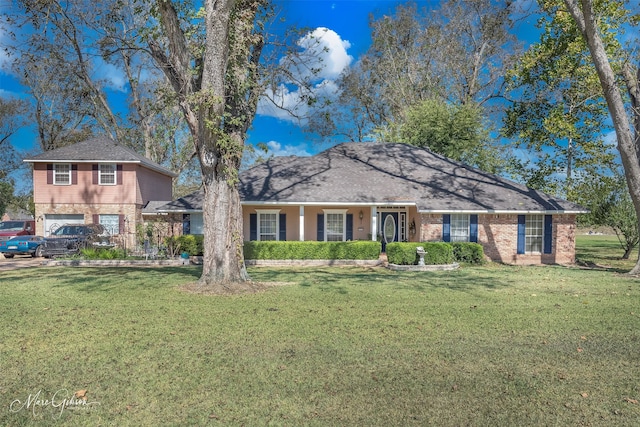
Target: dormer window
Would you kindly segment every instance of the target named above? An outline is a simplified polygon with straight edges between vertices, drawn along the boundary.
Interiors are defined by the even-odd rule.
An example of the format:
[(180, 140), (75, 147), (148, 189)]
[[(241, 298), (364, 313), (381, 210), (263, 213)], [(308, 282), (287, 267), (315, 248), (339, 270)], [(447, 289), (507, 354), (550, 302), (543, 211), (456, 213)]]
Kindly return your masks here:
[(99, 181), (99, 185), (117, 185), (116, 178), (116, 164), (99, 164), (99, 172), (98, 177)]
[(53, 181), (54, 185), (71, 185), (72, 181), (71, 174), (72, 169), (70, 164), (53, 164)]

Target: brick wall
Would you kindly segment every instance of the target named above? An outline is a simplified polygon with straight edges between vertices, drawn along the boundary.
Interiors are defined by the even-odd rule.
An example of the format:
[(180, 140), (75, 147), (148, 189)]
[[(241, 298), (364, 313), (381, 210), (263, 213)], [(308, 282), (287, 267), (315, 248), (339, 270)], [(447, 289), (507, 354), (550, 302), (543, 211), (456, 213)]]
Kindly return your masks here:
[(44, 224), (43, 220), (45, 215), (58, 214), (80, 214), (84, 215), (84, 223), (89, 224), (93, 223), (93, 214), (125, 215), (126, 221), (125, 230), (121, 230), (121, 235), (114, 238), (114, 241), (122, 245), (126, 244), (127, 248), (133, 248), (137, 244), (136, 239), (136, 224), (142, 223), (141, 207), (134, 204), (79, 204), (61, 203), (57, 204), (51, 203), (35, 203), (36, 230), (36, 234), (41, 235), (45, 235)]
[[(553, 215), (552, 254), (517, 254), (517, 214), (478, 214), (478, 243), (482, 244), (486, 257), (492, 261), (513, 264), (571, 264), (575, 262), (575, 248), (576, 214)], [(442, 241), (442, 214), (421, 214), (421, 220), (420, 233), (422, 241)]]

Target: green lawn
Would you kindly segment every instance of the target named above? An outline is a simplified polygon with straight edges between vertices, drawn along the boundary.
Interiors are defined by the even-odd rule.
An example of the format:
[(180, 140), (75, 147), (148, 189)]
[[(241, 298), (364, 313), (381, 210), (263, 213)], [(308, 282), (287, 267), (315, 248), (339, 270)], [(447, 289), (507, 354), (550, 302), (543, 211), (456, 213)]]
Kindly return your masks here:
[[(612, 238), (580, 237), (578, 254), (582, 263), (590, 268), (488, 266), (466, 267), (454, 272), (407, 273), (367, 268), (250, 269), (254, 280), (292, 283), (257, 294), (240, 296), (202, 296), (179, 291), (179, 285), (193, 281), (200, 275), (196, 267), (138, 268), (42, 268), (5, 272), (0, 277), (0, 425), (159, 426), (175, 425), (316, 426), (474, 425), (483, 426), (548, 425), (640, 425), (640, 280), (620, 274), (634, 262), (617, 260)], [(66, 408), (58, 406), (78, 390), (86, 390), (87, 407), (72, 400)]]

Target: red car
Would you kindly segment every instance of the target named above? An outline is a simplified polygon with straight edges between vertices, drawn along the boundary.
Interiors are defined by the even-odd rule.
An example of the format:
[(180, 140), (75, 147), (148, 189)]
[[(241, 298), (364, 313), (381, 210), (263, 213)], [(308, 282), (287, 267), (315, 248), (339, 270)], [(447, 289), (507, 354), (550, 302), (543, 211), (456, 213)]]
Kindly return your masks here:
[(0, 241), (9, 239), (16, 236), (27, 235), (35, 235), (35, 220), (11, 220), (0, 222)]

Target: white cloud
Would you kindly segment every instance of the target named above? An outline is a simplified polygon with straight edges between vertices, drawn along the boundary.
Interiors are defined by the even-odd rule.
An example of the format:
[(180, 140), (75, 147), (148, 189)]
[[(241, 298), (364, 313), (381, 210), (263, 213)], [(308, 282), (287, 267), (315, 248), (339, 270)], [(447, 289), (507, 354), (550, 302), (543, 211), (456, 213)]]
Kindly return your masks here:
[[(351, 46), (349, 42), (341, 39), (339, 35), (334, 31), (324, 27), (320, 27), (301, 38), (297, 43), (302, 49), (300, 57), (300, 64), (295, 66), (300, 75), (311, 74), (311, 70), (320, 70), (314, 76), (320, 79), (336, 79), (340, 74), (352, 61), (353, 57), (347, 54), (347, 49)], [(305, 75), (308, 77), (315, 77), (312, 75)]]
[(305, 122), (311, 108), (308, 103), (310, 99), (326, 100), (331, 99), (339, 94), (339, 89), (335, 81), (340, 75), (353, 61), (353, 57), (347, 53), (351, 43), (343, 39), (334, 31), (324, 27), (320, 27), (308, 33), (297, 42), (301, 50), (298, 56), (281, 58), (280, 64), (289, 69), (296, 79), (313, 82), (311, 88), (307, 88), (297, 85), (292, 82), (283, 82), (275, 88), (269, 88), (260, 101), (258, 107), (258, 114), (300, 124)]
[(114, 65), (103, 61), (100, 59), (96, 61), (94, 77), (102, 81), (106, 88), (125, 93), (127, 92), (127, 81), (123, 71)]
[(307, 152), (303, 147), (299, 146), (286, 145), (284, 146), (280, 143), (273, 140), (266, 143), (267, 147), (269, 148), (269, 152), (275, 156), (289, 156), (293, 155), (298, 156), (311, 156), (311, 153)]

